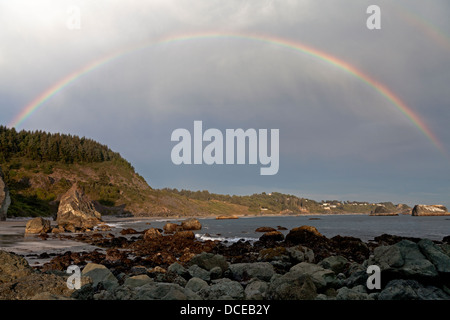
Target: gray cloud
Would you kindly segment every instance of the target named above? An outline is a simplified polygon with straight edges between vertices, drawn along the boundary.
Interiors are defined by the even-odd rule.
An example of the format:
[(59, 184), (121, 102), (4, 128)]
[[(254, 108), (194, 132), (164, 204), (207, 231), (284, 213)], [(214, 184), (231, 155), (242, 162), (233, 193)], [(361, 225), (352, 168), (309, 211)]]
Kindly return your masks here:
[[(387, 189), (400, 199), (414, 199), (446, 202), (448, 197), (448, 161), (401, 111), (370, 85), (330, 64), (301, 52), (270, 43), (236, 38), (197, 39), (157, 44), (121, 57), (84, 75), (49, 100), (23, 124), (23, 128), (67, 132), (88, 136), (107, 144), (127, 157), (154, 187), (175, 186), (197, 189), (206, 187), (212, 191), (249, 193), (276, 188), (318, 195), (366, 195), (383, 200)], [(372, 1), (281, 1), (95, 1), (0, 1), (0, 45), (0, 118), (7, 122), (31, 100), (65, 76), (110, 53), (170, 36), (215, 32), (269, 35), (309, 45), (347, 62), (383, 84), (399, 97), (432, 129), (443, 144), (450, 148), (450, 132), (447, 128), (450, 94), (448, 90), (450, 41), (449, 5), (444, 1), (376, 1), (382, 9), (382, 30), (367, 31), (365, 10)], [(170, 133), (179, 126), (191, 129), (194, 120), (203, 120), (206, 127), (227, 128), (280, 128), (281, 171), (275, 177), (261, 178), (255, 166), (234, 167), (175, 167), (170, 161)], [(65, 25), (69, 5), (79, 6), (81, 13), (81, 30), (68, 30)]]

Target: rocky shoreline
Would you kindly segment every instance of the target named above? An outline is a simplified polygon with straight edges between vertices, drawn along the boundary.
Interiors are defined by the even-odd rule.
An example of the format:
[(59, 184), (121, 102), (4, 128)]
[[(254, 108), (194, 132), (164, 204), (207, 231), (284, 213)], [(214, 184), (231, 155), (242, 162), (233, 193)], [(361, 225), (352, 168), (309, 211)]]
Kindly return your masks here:
[[(52, 234), (43, 236), (74, 240), (101, 248), (96, 250), (77, 252), (68, 251), (60, 255), (41, 257), (52, 259), (46, 264), (32, 268), (23, 257), (0, 250), (0, 300), (49, 300), (60, 299), (95, 300), (281, 300), (450, 300), (450, 236), (445, 237), (441, 241), (393, 236), (384, 234), (366, 243), (357, 238), (338, 236), (327, 238), (313, 227), (306, 226), (290, 229), (286, 236), (276, 230), (266, 231), (257, 242), (240, 241), (231, 244), (208, 240), (200, 242), (189, 228), (197, 228), (195, 221), (186, 224), (159, 229), (151, 228), (141, 232), (129, 228), (121, 230), (120, 235), (115, 236), (106, 229), (77, 234)], [(371, 264), (380, 267), (381, 288), (370, 290), (367, 285), (368, 274), (367, 269)], [(66, 272), (70, 266), (78, 266), (81, 273), (81, 289), (68, 289), (67, 280), (71, 275)]]

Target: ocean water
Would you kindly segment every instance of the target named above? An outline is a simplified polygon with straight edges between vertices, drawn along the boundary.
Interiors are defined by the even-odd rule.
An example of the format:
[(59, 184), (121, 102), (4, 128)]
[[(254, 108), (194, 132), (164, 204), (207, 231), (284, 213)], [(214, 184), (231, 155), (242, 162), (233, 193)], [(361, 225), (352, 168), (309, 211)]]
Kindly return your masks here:
[[(291, 228), (307, 225), (316, 227), (320, 233), (328, 237), (332, 237), (337, 235), (358, 237), (364, 241), (369, 241), (384, 233), (402, 236), (425, 238), (433, 240), (440, 240), (444, 237), (450, 235), (450, 216), (444, 216), (416, 217), (407, 215), (391, 216), (345, 215), (310, 215), (308, 216), (286, 216), (244, 217), (237, 219), (230, 219), (218, 220), (214, 218), (199, 219), (202, 224), (202, 229), (195, 231), (197, 238), (207, 240), (219, 240), (233, 242), (240, 240), (256, 240), (263, 234), (254, 230), (259, 227), (272, 227), (276, 229), (283, 227), (289, 230), (279, 230), (286, 235)], [(110, 225), (122, 228), (133, 228), (139, 231), (153, 227), (162, 228), (167, 221), (178, 223), (183, 219), (163, 219), (165, 220), (125, 221), (111, 222)]]
[[(288, 230), (279, 230), (286, 235), (291, 228), (307, 225), (316, 227), (320, 233), (330, 238), (337, 235), (357, 237), (367, 242), (384, 233), (402, 236), (424, 238), (441, 241), (443, 237), (450, 235), (450, 217), (446, 216), (416, 217), (406, 215), (392, 216), (344, 215), (310, 215), (306, 216), (287, 216), (243, 217), (236, 219), (230, 219), (218, 220), (214, 218), (201, 218), (202, 229), (194, 231), (198, 240), (219, 240), (231, 243), (241, 240), (256, 241), (263, 233), (254, 231), (259, 227), (272, 227), (276, 229), (283, 227)], [(43, 240), (36, 236), (25, 236), (24, 232), (27, 219), (19, 219), (0, 222), (0, 249), (24, 255), (31, 264), (39, 264), (44, 263), (46, 259), (41, 259), (37, 256), (42, 253), (53, 253), (58, 254), (67, 251), (91, 251), (99, 248), (71, 240), (63, 240), (51, 238)], [(143, 231), (151, 227), (162, 228), (166, 222), (180, 223), (183, 219), (147, 219), (125, 218), (104, 217), (105, 222), (112, 227), (112, 233), (119, 235), (121, 230), (125, 228), (132, 228), (138, 231)]]

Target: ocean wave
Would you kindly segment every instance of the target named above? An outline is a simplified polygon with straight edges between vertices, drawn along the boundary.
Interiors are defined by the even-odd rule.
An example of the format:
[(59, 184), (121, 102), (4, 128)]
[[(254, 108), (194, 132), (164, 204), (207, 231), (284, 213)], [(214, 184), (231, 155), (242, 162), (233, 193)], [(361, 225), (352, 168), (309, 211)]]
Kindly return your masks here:
[(209, 240), (216, 241), (218, 240), (222, 242), (226, 241), (230, 243), (235, 243), (241, 240), (253, 242), (259, 240), (258, 238), (246, 237), (231, 237), (215, 236), (207, 234), (197, 234), (195, 235), (197, 240), (203, 240), (201, 241)]

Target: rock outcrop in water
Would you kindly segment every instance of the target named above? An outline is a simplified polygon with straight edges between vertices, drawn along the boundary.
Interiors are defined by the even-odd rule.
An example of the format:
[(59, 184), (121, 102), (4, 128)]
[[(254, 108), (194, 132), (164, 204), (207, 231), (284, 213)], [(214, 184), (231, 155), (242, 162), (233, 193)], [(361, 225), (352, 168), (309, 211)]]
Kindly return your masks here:
[(73, 232), (83, 230), (91, 229), (102, 221), (101, 218), (101, 214), (96, 210), (94, 204), (75, 183), (68, 192), (62, 196), (59, 206), (56, 220), (59, 226), (66, 231)]
[(445, 206), (441, 205), (417, 205), (413, 208), (412, 212), (412, 216), (435, 216), (450, 215), (450, 214)]
[(11, 201), (9, 191), (4, 181), (4, 176), (2, 171), (0, 167), (0, 221), (5, 221), (7, 216), (7, 212), (8, 208), (11, 203)]

